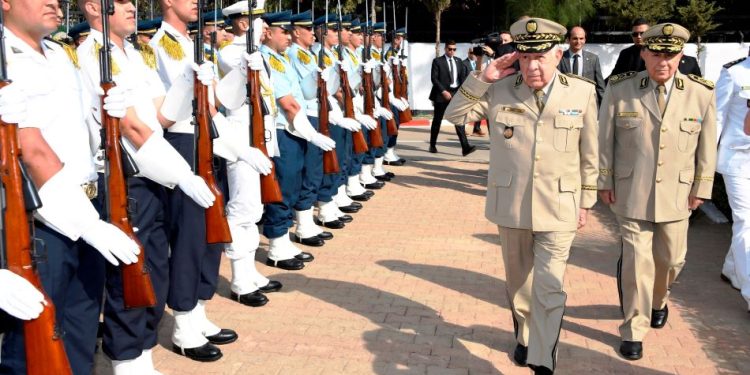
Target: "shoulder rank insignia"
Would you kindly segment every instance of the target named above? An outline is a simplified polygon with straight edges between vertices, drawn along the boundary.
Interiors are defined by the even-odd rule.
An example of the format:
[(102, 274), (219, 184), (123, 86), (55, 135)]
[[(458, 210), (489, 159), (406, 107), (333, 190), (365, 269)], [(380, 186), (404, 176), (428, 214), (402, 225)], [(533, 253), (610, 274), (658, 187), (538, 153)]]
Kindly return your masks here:
[[(112, 75), (119, 75), (120, 71), (120, 69), (114, 58), (111, 58), (110, 60), (112, 72)], [(96, 41), (94, 43), (93, 55), (94, 53), (95, 58), (99, 61), (100, 51), (102, 47), (103, 46)]]
[(305, 65), (309, 64), (311, 61), (310, 56), (304, 51), (300, 48), (297, 52), (297, 58)]
[(380, 60), (381, 58), (381, 56), (379, 52), (373, 50), (371, 53), (372, 58), (376, 60)]
[(688, 74), (688, 77), (692, 80), (710, 89), (711, 90), (713, 90), (715, 86), (713, 82), (709, 80), (707, 80), (703, 78), (693, 74)]
[(332, 61), (329, 55), (325, 54), (324, 55), (323, 62), (326, 67), (330, 67), (332, 65)]
[(587, 78), (576, 74), (570, 73), (569, 73), (564, 74), (568, 77), (573, 78), (575, 78), (586, 82), (592, 84), (597, 84), (592, 80)]
[(562, 74), (560, 74), (558, 75), (560, 83), (565, 86), (569, 86), (566, 76)]
[(623, 81), (633, 77), (638, 73), (634, 71), (631, 71), (623, 73), (610, 77), (609, 82), (609, 84), (615, 84)]
[(281, 73), (285, 73), (285, 68), (283, 62), (275, 56), (274, 55), (270, 55), (269, 62), (269, 66), (270, 64), (271, 68)]
[(514, 82), (514, 87), (519, 87), (523, 81), (523, 77), (522, 75), (517, 73), (517, 77), (515, 83)]
[(171, 59), (176, 60), (181, 60), (186, 56), (180, 44), (174, 36), (167, 32), (165, 32), (158, 44), (163, 48), (165, 52)]
[[(50, 42), (56, 44), (61, 47), (68, 56), (68, 57), (76, 69), (80, 68), (77, 50), (71, 46), (65, 43), (60, 42), (53, 39), (44, 39)], [(15, 53), (21, 53), (22, 51), (14, 48), (16, 47), (11, 47), (11, 50)]]
[(675, 86), (678, 90), (684, 90), (684, 82), (681, 78), (677, 77), (675, 77), (675, 82), (674, 80)]
[(649, 85), (649, 77), (645, 77), (641, 79), (639, 86), (640, 89), (644, 89), (648, 87)]
[(723, 67), (728, 69), (729, 68), (733, 66), (746, 60), (747, 58), (748, 57), (745, 57), (741, 58), (723, 65)]

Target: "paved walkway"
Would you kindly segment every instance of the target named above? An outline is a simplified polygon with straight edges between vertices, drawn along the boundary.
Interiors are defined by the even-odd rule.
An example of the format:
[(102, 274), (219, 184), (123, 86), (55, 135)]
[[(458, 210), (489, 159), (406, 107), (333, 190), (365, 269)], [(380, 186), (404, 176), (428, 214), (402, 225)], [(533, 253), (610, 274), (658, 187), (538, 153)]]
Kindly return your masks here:
[[(487, 154), (482, 150), (463, 159), (447, 127), (441, 137), (440, 154), (425, 154), (427, 128), (402, 129), (402, 155), (410, 160), (405, 166), (390, 168), (399, 176), (371, 199), (349, 225), (324, 247), (310, 249), (317, 259), (302, 271), (286, 272), (264, 266), (266, 242), (258, 253), (258, 269), (285, 284), (282, 292), (270, 294), (270, 304), (260, 308), (247, 308), (228, 299), (230, 270), (227, 260), (222, 263), (222, 279), (217, 296), (208, 305), (209, 316), (220, 326), (234, 328), (241, 336), (237, 343), (222, 347), (225, 356), (219, 362), (204, 364), (191, 361), (172, 353), (170, 339), (173, 320), (169, 310), (161, 324), (159, 345), (154, 352), (156, 366), (163, 374), (529, 374), (529, 369), (515, 366), (509, 358), (515, 345), (504, 280), (504, 271), (496, 228), (483, 217)], [(565, 281), (568, 298), (558, 358), (559, 374), (672, 374), (750, 373), (750, 319), (740, 295), (718, 279), (731, 231), (729, 225), (712, 225), (699, 218), (691, 228), (687, 266), (673, 289), (669, 323), (665, 328), (648, 333), (643, 360), (628, 363), (617, 355), (619, 314), (615, 270), (619, 249), (613, 233), (613, 216), (597, 205), (587, 227), (579, 233), (574, 243)], [(97, 373), (109, 374), (109, 366), (100, 355)], [(469, 140), (486, 144), (487, 138)]]

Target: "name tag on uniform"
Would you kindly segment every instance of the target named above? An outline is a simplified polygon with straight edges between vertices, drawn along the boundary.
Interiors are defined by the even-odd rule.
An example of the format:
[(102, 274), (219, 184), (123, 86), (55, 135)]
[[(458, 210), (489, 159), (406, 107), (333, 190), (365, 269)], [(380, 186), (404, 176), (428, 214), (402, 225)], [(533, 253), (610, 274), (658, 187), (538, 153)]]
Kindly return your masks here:
[(517, 108), (504, 106), (502, 107), (502, 111), (520, 114), (525, 113), (525, 110), (521, 108)]
[(639, 117), (639, 113), (637, 112), (617, 112), (616, 115), (616, 117)]
[(570, 116), (578, 116), (582, 114), (584, 112), (580, 109), (560, 109), (559, 112), (560, 114)]

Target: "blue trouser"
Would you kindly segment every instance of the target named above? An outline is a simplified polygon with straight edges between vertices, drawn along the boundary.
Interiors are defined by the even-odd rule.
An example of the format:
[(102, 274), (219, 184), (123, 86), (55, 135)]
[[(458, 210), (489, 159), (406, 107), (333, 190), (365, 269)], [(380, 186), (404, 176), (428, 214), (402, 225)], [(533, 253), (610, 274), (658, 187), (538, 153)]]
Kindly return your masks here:
[[(104, 290), (105, 268), (105, 260), (98, 251), (81, 240), (73, 241), (39, 222), (35, 222), (35, 237), (44, 243), (46, 250), (46, 261), (37, 263), (37, 270), (46, 293), (55, 305), (57, 326), (63, 334), (64, 345), (73, 373), (77, 375), (88, 375), (92, 373), (96, 346), (99, 317)], [(4, 335), (0, 366), (0, 374), (26, 374), (26, 363), (22, 320), (13, 319), (12, 324)], [(97, 201), (93, 200), (94, 207), (100, 208)]]
[[(310, 209), (316, 201), (330, 202), (332, 199), (332, 181), (323, 179), (323, 151), (318, 147), (308, 142), (304, 156), (303, 179), (299, 200), (294, 207), (295, 210), (302, 211)], [(308, 118), (315, 129), (319, 130), (318, 117), (308, 116)]]
[(349, 167), (348, 171), (347, 176), (354, 176), (359, 174), (362, 168), (362, 163), (364, 159), (367, 152), (359, 154), (354, 153), (351, 145), (353, 144), (352, 137), (352, 132), (346, 130), (346, 135), (349, 142), (349, 149), (351, 150), (349, 162)]
[(330, 183), (333, 196), (335, 195), (339, 187), (346, 184), (346, 180), (348, 175), (348, 170), (350, 167), (350, 155), (352, 152), (351, 138), (347, 138), (348, 131), (338, 126), (330, 126), (329, 129), (331, 138), (336, 142), (336, 153), (340, 168), (340, 172), (336, 174), (324, 176), (324, 184), (328, 185)]
[[(388, 136), (388, 139), (386, 144), (387, 148), (391, 148), (396, 146), (397, 142), (398, 134), (392, 136)], [(397, 128), (400, 129), (400, 119), (398, 110), (397, 110), (392, 104), (390, 109), (391, 111), (394, 115), (394, 119), (396, 122)], [(387, 132), (383, 134), (387, 136)]]
[(270, 239), (279, 237), (287, 234), (288, 230), (293, 224), (294, 213), (293, 208), (297, 206), (302, 188), (303, 180), (304, 161), (308, 144), (304, 139), (292, 135), (283, 129), (276, 129), (280, 156), (272, 157), (283, 198), (282, 202), (266, 205), (265, 220), (263, 231), (264, 236)]
[[(167, 300), (168, 306), (174, 310), (184, 312), (194, 309), (199, 299), (206, 300), (212, 298), (218, 281), (218, 271), (222, 252), (223, 244), (213, 245), (206, 245), (206, 233), (205, 210), (196, 203), (177, 187), (167, 192), (168, 210), (167, 220), (171, 253), (169, 261), (169, 288)], [(190, 165), (194, 165), (194, 138), (193, 134), (173, 133), (167, 132), (165, 138), (182, 156)], [(216, 173), (217, 181), (221, 186), (220, 179), (221, 173)]]
[[(385, 145), (389, 142), (389, 136), (387, 135), (387, 131), (386, 120), (381, 117), (377, 119), (379, 128), (381, 129), (381, 135), (384, 146), (376, 148), (371, 147), (365, 155), (363, 162), (363, 164), (374, 164), (375, 157), (376, 158), (382, 157), (385, 153), (386, 149)], [(365, 137), (369, 144), (371, 144), (371, 134), (372, 132), (363, 128), (364, 133)]]
[[(146, 264), (158, 303), (154, 307), (131, 309), (125, 309), (123, 297), (121, 268), (107, 264), (106, 296), (104, 310), (103, 352), (112, 360), (129, 360), (138, 357), (144, 350), (153, 348), (157, 344), (158, 324), (162, 317), (167, 298), (169, 275), (169, 249), (166, 217), (164, 209), (166, 204), (166, 189), (149, 179), (133, 177), (128, 179), (128, 198), (135, 203), (134, 210), (130, 215), (132, 226), (138, 228), (136, 235), (143, 247), (146, 258)], [(100, 187), (102, 181), (100, 176)]]

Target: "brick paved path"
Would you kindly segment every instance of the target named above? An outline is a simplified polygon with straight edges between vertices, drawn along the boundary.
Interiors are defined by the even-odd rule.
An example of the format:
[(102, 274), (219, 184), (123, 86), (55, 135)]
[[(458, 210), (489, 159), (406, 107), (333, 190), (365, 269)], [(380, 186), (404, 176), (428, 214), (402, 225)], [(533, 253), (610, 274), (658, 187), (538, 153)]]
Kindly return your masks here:
[[(160, 330), (160, 344), (153, 352), (157, 368), (166, 374), (527, 374), (530, 370), (513, 365), (509, 356), (515, 345), (504, 281), (504, 272), (496, 228), (483, 218), (486, 152), (478, 152), (466, 161), (450, 160), (459, 150), (449, 142), (438, 145), (443, 154), (424, 154), (424, 129), (402, 130), (405, 154), (411, 161), (404, 166), (391, 168), (399, 176), (371, 200), (346, 229), (333, 232), (337, 236), (324, 247), (310, 249), (317, 259), (302, 271), (286, 272), (264, 266), (266, 242), (258, 253), (260, 271), (284, 283), (282, 292), (269, 295), (270, 303), (263, 308), (249, 308), (228, 300), (230, 271), (228, 261), (223, 261), (218, 295), (208, 305), (209, 315), (217, 324), (237, 330), (241, 338), (236, 343), (222, 347), (225, 357), (217, 363), (201, 364), (171, 353), (170, 337), (173, 320), (168, 310)], [(663, 330), (653, 331), (646, 337), (644, 359), (629, 363), (618, 356), (620, 314), (614, 275), (619, 249), (613, 235), (613, 216), (597, 205), (588, 226), (580, 232), (574, 244), (565, 281), (568, 298), (558, 358), (558, 373), (670, 374), (750, 373), (750, 318), (738, 293), (719, 280), (719, 269), (729, 242), (730, 227), (696, 220), (691, 230), (687, 265), (672, 294), (669, 323)], [(107, 361), (99, 356), (97, 374), (111, 373)]]

